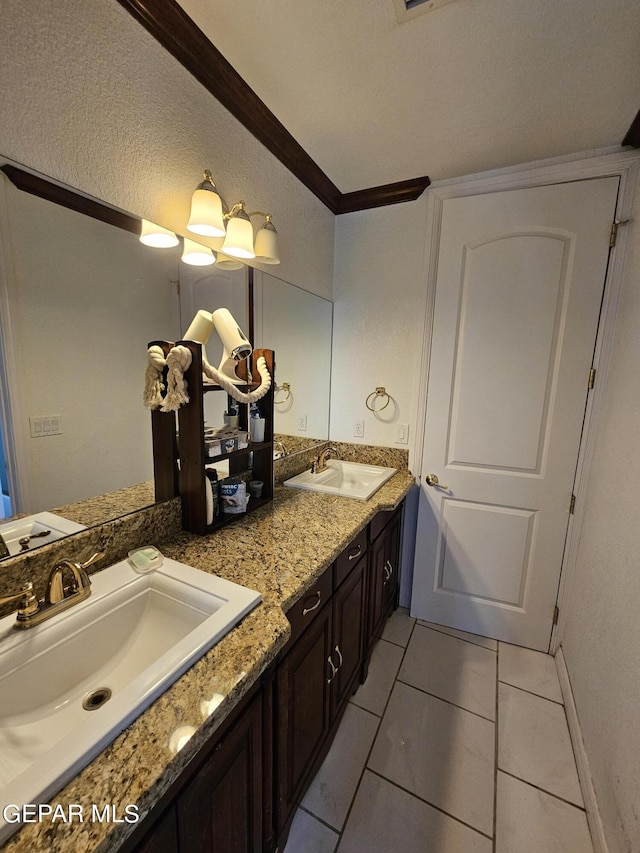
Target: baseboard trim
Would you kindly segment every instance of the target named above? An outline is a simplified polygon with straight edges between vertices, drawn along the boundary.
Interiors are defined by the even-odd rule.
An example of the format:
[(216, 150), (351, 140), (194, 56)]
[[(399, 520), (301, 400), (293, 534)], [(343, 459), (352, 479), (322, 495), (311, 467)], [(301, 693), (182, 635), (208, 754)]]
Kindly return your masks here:
[(609, 853), (598, 806), (587, 754), (581, 732), (577, 710), (572, 690), (568, 670), (561, 646), (555, 654), (556, 667), (560, 683), (571, 740), (575, 756), (579, 780), (583, 795), (588, 823), (593, 845), (594, 853)]

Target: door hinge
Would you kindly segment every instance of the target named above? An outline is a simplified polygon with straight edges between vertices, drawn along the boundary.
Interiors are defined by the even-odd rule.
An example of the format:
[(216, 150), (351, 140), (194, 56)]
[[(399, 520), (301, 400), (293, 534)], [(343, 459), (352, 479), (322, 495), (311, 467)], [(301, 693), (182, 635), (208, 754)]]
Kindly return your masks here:
[(575, 511), (576, 497), (573, 493), (571, 496), (569, 510), (570, 514), (574, 514)]
[(553, 620), (553, 625), (557, 625), (558, 624), (559, 614), (559, 609), (557, 605), (554, 607)]
[(595, 368), (591, 368), (589, 372), (588, 385), (588, 390), (592, 390), (593, 389), (595, 384), (596, 370)]
[(612, 224), (610, 235), (609, 247), (611, 248), (616, 245), (618, 229), (620, 225), (625, 225), (631, 220), (627, 219), (625, 220), (615, 220)]

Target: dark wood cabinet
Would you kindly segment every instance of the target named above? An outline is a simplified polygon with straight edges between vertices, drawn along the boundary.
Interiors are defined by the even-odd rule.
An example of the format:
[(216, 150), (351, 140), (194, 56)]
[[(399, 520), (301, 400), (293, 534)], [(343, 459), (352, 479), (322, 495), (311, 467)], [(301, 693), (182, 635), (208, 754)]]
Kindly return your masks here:
[(330, 691), (331, 670), (329, 662), (332, 649), (332, 610), (330, 602), (323, 607), (278, 666), (276, 677), (277, 700), (276, 705), (277, 722), (275, 755), (276, 767), (276, 812), (277, 836), (286, 823), (303, 792), (311, 769), (316, 763), (328, 734), (331, 720)]
[(333, 620), (333, 643), (331, 655), (336, 671), (332, 681), (331, 700), (332, 716), (333, 720), (340, 713), (359, 680), (363, 657), (366, 577), (366, 559), (362, 558), (354, 567), (347, 579), (334, 593), (332, 606)]
[(365, 679), (373, 647), (383, 632), (386, 619), (398, 605), (399, 591), (402, 506), (395, 511), (379, 513), (370, 525), (371, 544), (369, 554), (369, 568), (367, 614), (367, 631), (364, 656), (363, 679)]
[(385, 621), (398, 602), (402, 507), (393, 512), (380, 512), (286, 614), (291, 624), (291, 637), (276, 664), (269, 668), (232, 718), (225, 721), (209, 747), (204, 747), (125, 845), (122, 853), (270, 853), (284, 847), (290, 824), (299, 803), (330, 746), (351, 694), (365, 677), (372, 649), (384, 628)]
[(180, 796), (177, 805), (179, 850), (203, 853), (262, 853), (262, 716), (259, 695), (217, 745), (194, 779)]
[(223, 724), (222, 734), (216, 734), (212, 747), (205, 747), (195, 759), (196, 766), (189, 765), (179, 779), (123, 847), (123, 851), (140, 853), (263, 853), (263, 839), (271, 834), (263, 826), (264, 799), (271, 797), (271, 785), (263, 786), (263, 705), (261, 693), (257, 692), (249, 703), (234, 717)]
[[(288, 615), (292, 625), (292, 635), (298, 637), (279, 663), (277, 670), (276, 784), (277, 797), (276, 814), (276, 838), (282, 838), (299, 802), (326, 753), (348, 700), (360, 678), (365, 634), (366, 574), (366, 530), (365, 535), (349, 547), (323, 575), (316, 585)], [(321, 601), (325, 602), (321, 609), (311, 614), (310, 608)], [(302, 629), (302, 615), (313, 620)], [(348, 569), (350, 555), (355, 560)], [(333, 592), (329, 582), (333, 579)]]
[(139, 845), (135, 847), (135, 853), (178, 853), (177, 814), (175, 805), (172, 805), (162, 818), (158, 820), (152, 829), (147, 834)]

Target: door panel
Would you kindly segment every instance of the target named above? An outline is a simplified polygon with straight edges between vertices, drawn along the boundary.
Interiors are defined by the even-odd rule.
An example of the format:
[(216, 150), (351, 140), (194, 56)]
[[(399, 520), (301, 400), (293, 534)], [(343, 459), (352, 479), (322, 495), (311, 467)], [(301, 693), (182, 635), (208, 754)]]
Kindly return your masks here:
[[(548, 647), (568, 521), (570, 503), (609, 250), (609, 235), (617, 198), (618, 178), (614, 177), (448, 199), (443, 202), (430, 365), (411, 615), (545, 651)], [(443, 485), (427, 486), (426, 475), (435, 474)]]
[[(559, 332), (564, 321), (567, 259), (573, 241), (535, 235), (502, 234), (491, 241), (466, 250), (462, 270), (460, 322), (454, 355), (456, 367), (453, 379), (453, 409), (451, 417), (448, 464), (538, 472), (543, 448), (544, 426), (556, 370)], [(491, 431), (478, 430), (478, 423), (492, 423)], [(508, 417), (495, 418), (496, 412), (509, 413)], [(518, 407), (510, 405), (518, 399)]]

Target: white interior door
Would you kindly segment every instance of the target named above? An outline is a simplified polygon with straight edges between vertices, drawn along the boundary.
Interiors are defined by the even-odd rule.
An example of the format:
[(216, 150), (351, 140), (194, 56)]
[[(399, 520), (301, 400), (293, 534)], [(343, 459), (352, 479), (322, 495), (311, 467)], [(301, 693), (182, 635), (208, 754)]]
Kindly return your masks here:
[[(424, 440), (411, 614), (434, 622), (546, 651), (550, 637), (592, 360), (609, 250), (609, 237), (615, 210), (619, 178), (612, 177), (448, 199), (443, 202)], [(436, 475), (441, 485), (428, 485), (427, 476)]]

